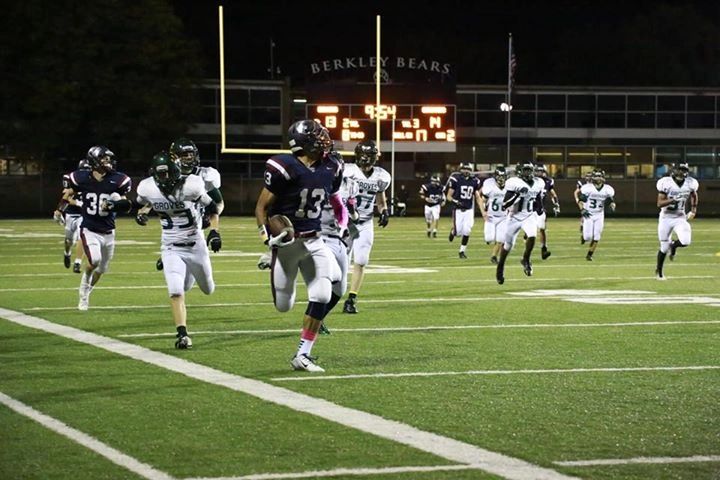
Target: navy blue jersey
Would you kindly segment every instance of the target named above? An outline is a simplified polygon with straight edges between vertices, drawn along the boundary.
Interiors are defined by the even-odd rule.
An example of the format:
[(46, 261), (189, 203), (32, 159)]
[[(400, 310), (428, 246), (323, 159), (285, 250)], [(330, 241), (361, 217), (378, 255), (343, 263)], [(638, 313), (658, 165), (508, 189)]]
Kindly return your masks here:
[(342, 173), (343, 167), (342, 160), (327, 156), (310, 167), (305, 166), (302, 162), (293, 155), (281, 154), (272, 157), (266, 161), (265, 178), (265, 187), (277, 197), (268, 212), (269, 216), (280, 214), (287, 216), (291, 221), (296, 232), (320, 231), (322, 208), (329, 199), (330, 195), (338, 191), (342, 181)]
[(457, 172), (451, 175), (446, 186), (447, 189), (453, 189), (452, 199), (457, 201), (456, 206), (462, 209), (470, 209), (474, 208), (474, 200), (475, 192), (480, 190), (481, 186), (481, 181), (475, 176), (466, 177)]
[(432, 206), (436, 205), (441, 204), (444, 196), (444, 189), (442, 185), (438, 183), (431, 182), (427, 184), (421, 186), (420, 194), (424, 196), (426, 204)]
[[(69, 203), (64, 212), (68, 215), (81, 215), (82, 211), (80, 206), (74, 205)], [(70, 179), (69, 174), (64, 174), (62, 181), (63, 189), (68, 189), (73, 187), (70, 184)], [(76, 191), (76, 192), (73, 196), (74, 200), (80, 201), (80, 193)]]
[(538, 177), (545, 183), (544, 189), (540, 195), (540, 201), (536, 203), (535, 208), (538, 215), (545, 213), (545, 201), (547, 197), (549, 192), (554, 189), (554, 180), (549, 177)]
[(69, 175), (69, 186), (76, 192), (80, 192), (82, 204), (82, 214), (83, 218), (81, 226), (95, 232), (109, 232), (115, 228), (115, 213), (102, 211), (99, 205), (110, 198), (111, 193), (117, 193), (122, 196), (126, 195), (132, 188), (131, 179), (125, 174), (113, 171), (106, 174), (101, 180), (97, 180), (89, 170), (76, 170)]

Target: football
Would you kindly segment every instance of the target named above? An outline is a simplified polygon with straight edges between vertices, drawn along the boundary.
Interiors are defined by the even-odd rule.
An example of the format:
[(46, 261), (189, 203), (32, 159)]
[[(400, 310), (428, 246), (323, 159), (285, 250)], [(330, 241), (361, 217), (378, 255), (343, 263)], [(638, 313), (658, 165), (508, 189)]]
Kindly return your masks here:
[(109, 199), (113, 201), (117, 201), (121, 199), (121, 195), (117, 192), (113, 192), (109, 195)]
[(273, 216), (268, 219), (268, 232), (271, 236), (276, 237), (280, 235), (284, 232), (290, 233), (284, 238), (288, 239), (294, 236), (294, 229), (291, 221), (287, 216), (278, 214)]

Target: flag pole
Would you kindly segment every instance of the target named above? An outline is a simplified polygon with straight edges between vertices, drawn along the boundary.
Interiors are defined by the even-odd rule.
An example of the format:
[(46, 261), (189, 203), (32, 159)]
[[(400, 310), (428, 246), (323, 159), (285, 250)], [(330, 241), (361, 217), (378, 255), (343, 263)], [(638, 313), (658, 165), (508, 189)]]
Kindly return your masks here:
[(513, 78), (512, 65), (512, 33), (509, 33), (508, 40), (508, 61), (507, 66), (508, 70), (506, 102), (507, 106), (506, 125), (506, 164), (508, 168), (510, 165), (511, 129), (512, 93), (512, 82)]

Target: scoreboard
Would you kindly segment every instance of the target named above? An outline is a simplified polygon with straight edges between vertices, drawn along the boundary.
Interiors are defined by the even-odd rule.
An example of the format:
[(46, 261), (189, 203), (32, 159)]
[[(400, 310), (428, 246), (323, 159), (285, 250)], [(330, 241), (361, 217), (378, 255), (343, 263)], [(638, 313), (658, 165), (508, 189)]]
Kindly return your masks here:
[(321, 122), (329, 131), (338, 148), (342, 150), (353, 150), (356, 144), (363, 139), (376, 139), (376, 122), (380, 121), (381, 151), (390, 151), (393, 138), (395, 152), (456, 152), (456, 106), (452, 104), (380, 104), (355, 104), (307, 103), (306, 108), (307, 118), (313, 118)]

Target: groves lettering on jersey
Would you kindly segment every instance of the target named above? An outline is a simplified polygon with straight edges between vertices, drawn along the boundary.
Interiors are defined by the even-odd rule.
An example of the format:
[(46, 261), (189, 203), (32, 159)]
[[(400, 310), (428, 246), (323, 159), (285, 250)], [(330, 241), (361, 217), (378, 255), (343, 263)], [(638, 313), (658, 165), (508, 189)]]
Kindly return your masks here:
[(322, 159), (309, 168), (291, 154), (280, 154), (272, 157), (266, 161), (266, 168), (264, 176), (265, 187), (276, 196), (275, 202), (271, 205), (268, 216), (279, 214), (287, 216), (291, 221), (296, 232), (320, 231), (320, 219), (324, 205), (328, 200), (330, 195), (339, 189), (342, 178), (342, 164), (327, 158)]
[(377, 194), (386, 191), (391, 182), (390, 174), (384, 169), (378, 166), (374, 166), (368, 177), (356, 164), (350, 163), (345, 166), (344, 176), (352, 180), (357, 187), (358, 191), (356, 196), (357, 202), (357, 208), (360, 222), (365, 222), (372, 219), (373, 217)]
[(111, 193), (117, 193), (122, 196), (126, 195), (132, 188), (131, 179), (125, 174), (114, 171), (107, 173), (101, 180), (97, 180), (89, 170), (77, 170), (69, 174), (70, 188), (81, 194), (83, 220), (81, 226), (94, 231), (103, 232), (115, 229), (115, 213), (103, 211), (101, 207), (102, 203), (110, 198)]
[(457, 207), (463, 209), (470, 209), (474, 208), (474, 196), (476, 191), (480, 190), (481, 186), (481, 181), (476, 177), (472, 175), (468, 177), (456, 172), (451, 175), (448, 181), (447, 189), (453, 189), (452, 198), (457, 201)]
[(613, 198), (615, 194), (614, 188), (607, 184), (603, 184), (601, 188), (597, 188), (593, 183), (583, 185), (580, 192), (581, 198), (585, 198), (584, 203), (584, 208), (591, 213), (591, 215), (604, 215), (605, 204), (607, 200)]
[(689, 177), (685, 178), (680, 186), (673, 178), (668, 176), (660, 178), (656, 184), (657, 192), (665, 194), (667, 198), (676, 200), (676, 203), (661, 208), (661, 216), (681, 217), (686, 215), (686, 210), (689, 199), (692, 193), (697, 191), (699, 187), (699, 183), (695, 178)]

